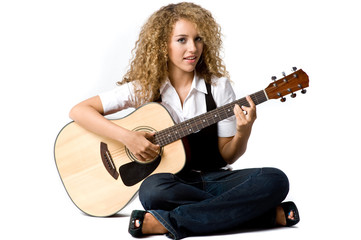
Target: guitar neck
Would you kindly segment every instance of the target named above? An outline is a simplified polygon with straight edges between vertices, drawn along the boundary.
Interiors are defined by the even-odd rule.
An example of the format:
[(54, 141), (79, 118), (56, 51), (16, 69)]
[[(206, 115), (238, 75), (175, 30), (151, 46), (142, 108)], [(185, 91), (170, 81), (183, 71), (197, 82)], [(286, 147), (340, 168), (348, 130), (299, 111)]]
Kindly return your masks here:
[[(162, 147), (182, 138), (191, 134), (199, 131), (206, 127), (228, 118), (234, 115), (233, 109), (235, 104), (242, 106), (249, 106), (249, 105), (245, 97), (205, 113), (193, 118), (160, 131), (156, 133), (155, 137), (154, 142)], [(268, 98), (264, 90), (262, 90), (250, 95), (251, 98), (256, 105), (260, 104), (268, 100)]]

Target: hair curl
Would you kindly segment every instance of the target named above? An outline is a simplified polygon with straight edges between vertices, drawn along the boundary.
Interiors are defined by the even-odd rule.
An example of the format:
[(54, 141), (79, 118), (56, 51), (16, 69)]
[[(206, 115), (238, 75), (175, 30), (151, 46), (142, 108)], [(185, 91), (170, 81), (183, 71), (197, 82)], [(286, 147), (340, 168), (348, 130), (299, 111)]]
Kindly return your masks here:
[(141, 87), (135, 90), (135, 104), (138, 106), (147, 102), (152, 102), (159, 98), (159, 91), (160, 87), (168, 75), (168, 69), (167, 65), (168, 59), (168, 41), (176, 22), (181, 19), (185, 19), (195, 24), (200, 36), (203, 41), (203, 50), (202, 55), (196, 66), (197, 75), (203, 78), (208, 83), (212, 83), (212, 77), (230, 77), (220, 56), (220, 51), (222, 47), (221, 33), (221, 29), (214, 19), (209, 11), (193, 3), (182, 2), (177, 4), (171, 4), (163, 7), (151, 15), (147, 22), (143, 25), (138, 39), (132, 52), (133, 56), (131, 60), (129, 69), (122, 79), (118, 84), (122, 84), (133, 81), (138, 81)]

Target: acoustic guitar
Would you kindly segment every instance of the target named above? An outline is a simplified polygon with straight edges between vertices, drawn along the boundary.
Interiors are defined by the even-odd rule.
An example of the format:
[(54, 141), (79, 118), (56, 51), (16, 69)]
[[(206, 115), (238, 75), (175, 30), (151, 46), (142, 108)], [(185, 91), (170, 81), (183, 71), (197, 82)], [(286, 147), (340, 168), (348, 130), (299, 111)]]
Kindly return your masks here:
[[(126, 117), (110, 121), (125, 128), (135, 131), (143, 131), (156, 132), (153, 142), (161, 146), (161, 150), (158, 156), (151, 161), (145, 163), (137, 160), (135, 156), (121, 143), (95, 134), (83, 128), (74, 122), (70, 122), (61, 130), (56, 139), (54, 149), (55, 162), (64, 186), (73, 203), (82, 211), (88, 215), (101, 217), (113, 215), (125, 207), (136, 195), (143, 180), (153, 174), (166, 172), (171, 173), (177, 173), (184, 167), (186, 160), (186, 153), (183, 146), (182, 138), (227, 118), (234, 115), (233, 108), (235, 104), (249, 106), (246, 98), (242, 98), (178, 124), (175, 124), (165, 107), (157, 103), (148, 103), (138, 108)], [(292, 99), (300, 89), (303, 94), (310, 83), (307, 75), (304, 71), (293, 68), (293, 73), (276, 80), (276, 77), (272, 77), (273, 82), (265, 89), (250, 95), (256, 105), (271, 99), (280, 99), (283, 103), (286, 99), (285, 95), (291, 94)]]

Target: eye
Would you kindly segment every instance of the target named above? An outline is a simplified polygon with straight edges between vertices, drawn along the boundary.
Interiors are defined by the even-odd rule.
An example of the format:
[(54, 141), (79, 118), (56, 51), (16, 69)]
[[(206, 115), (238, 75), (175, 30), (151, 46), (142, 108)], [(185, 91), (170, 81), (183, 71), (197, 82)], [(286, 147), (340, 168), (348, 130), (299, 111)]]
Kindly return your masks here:
[(201, 37), (197, 37), (196, 36), (195, 41), (200, 42), (202, 42), (202, 38)]
[(184, 38), (180, 38), (176, 41), (180, 43), (185, 43), (186, 41), (186, 39)]

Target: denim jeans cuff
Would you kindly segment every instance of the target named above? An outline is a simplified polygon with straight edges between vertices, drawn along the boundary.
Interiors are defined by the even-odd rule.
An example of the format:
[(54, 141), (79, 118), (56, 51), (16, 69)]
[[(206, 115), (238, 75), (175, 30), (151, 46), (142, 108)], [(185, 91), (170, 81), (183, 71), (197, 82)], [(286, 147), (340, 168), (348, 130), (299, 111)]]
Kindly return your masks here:
[[(168, 224), (169, 221), (169, 219), (167, 223), (166, 216), (162, 216), (162, 215), (166, 215), (166, 211), (160, 210), (149, 210), (148, 212), (154, 216), (168, 231), (169, 232), (165, 235), (168, 237), (175, 240), (179, 239), (179, 238), (175, 230), (172, 226)], [(162, 213), (158, 213), (158, 211), (160, 212)], [(163, 213), (165, 214), (160, 214)]]

